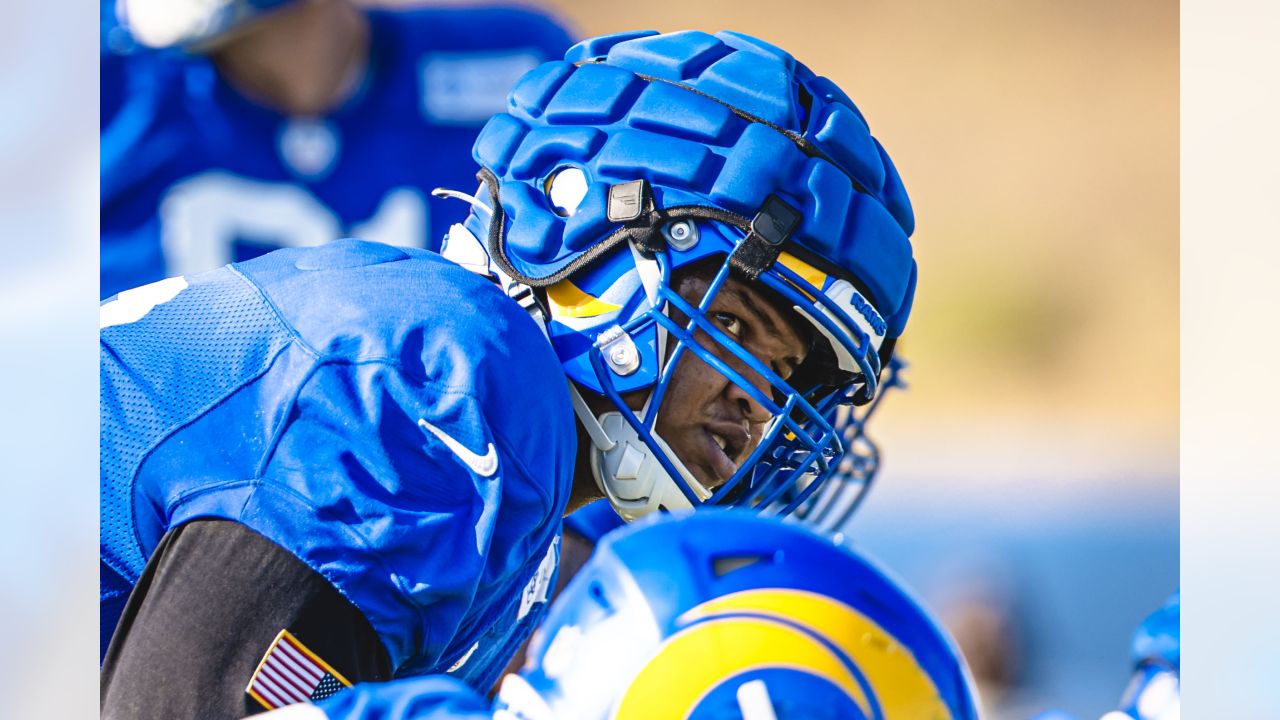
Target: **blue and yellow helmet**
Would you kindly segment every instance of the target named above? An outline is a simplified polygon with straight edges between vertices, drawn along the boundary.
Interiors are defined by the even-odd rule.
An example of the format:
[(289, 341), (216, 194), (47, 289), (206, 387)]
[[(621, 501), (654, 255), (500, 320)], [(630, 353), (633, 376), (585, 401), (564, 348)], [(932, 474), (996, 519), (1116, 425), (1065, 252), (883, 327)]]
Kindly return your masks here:
[(703, 720), (804, 719), (965, 720), (976, 717), (975, 700), (967, 668), (951, 641), (923, 608), (905, 590), (869, 560), (803, 526), (736, 510), (723, 510), (664, 517), (612, 532), (562, 593), (532, 641), (524, 669), (503, 681), (498, 704), (510, 717), (573, 720), (665, 720), (673, 717)]
[[(483, 247), (483, 259), (516, 298), (541, 311), (552, 344), (575, 387), (609, 399), (617, 410), (597, 416), (578, 398), (577, 412), (596, 446), (591, 459), (602, 489), (623, 516), (631, 520), (654, 510), (730, 503), (786, 514), (809, 503), (844, 451), (840, 427), (832, 427), (838, 406), (870, 402), (910, 311), (917, 276), (909, 237), (915, 223), (899, 174), (852, 101), (833, 84), (769, 43), (738, 33), (640, 31), (589, 39), (573, 47), (562, 61), (545, 63), (521, 79), (510, 95), (508, 112), (490, 119), (473, 148), (484, 186), (465, 225), (454, 227), (445, 250), (463, 236)], [(715, 488), (699, 483), (654, 429), (675, 366), (685, 353), (702, 359), (751, 396), (774, 420), (729, 481)], [(758, 283), (809, 327), (818, 351), (810, 353), (823, 372), (797, 374), (790, 384), (714, 325), (705, 312), (730, 275)], [(716, 268), (702, 302), (689, 302), (673, 290), (672, 279), (691, 266)], [(693, 338), (702, 333), (771, 387), (757, 387)], [(643, 409), (631, 409), (621, 396), (641, 390), (649, 395)]]

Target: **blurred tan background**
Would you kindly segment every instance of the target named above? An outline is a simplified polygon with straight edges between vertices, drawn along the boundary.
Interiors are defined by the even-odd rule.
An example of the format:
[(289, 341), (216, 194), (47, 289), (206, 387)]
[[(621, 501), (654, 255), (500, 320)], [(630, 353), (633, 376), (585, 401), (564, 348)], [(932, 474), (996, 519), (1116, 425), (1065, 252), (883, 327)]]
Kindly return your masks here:
[(886, 454), (884, 490), (898, 474), (1006, 483), (1024, 480), (1026, 464), (1053, 464), (1082, 484), (1113, 481), (1119, 470), (1136, 481), (1166, 484), (1176, 477), (1178, 430), (1178, 23), (1176, 2), (997, 0), (976, 3), (802, 0), (789, 2), (654, 0), (637, 3), (549, 2), (586, 36), (636, 27), (735, 29), (759, 36), (789, 50), (850, 93), (897, 164), (914, 202), (918, 223), (914, 241), (922, 279), (903, 347), (911, 390), (887, 402), (876, 429)]

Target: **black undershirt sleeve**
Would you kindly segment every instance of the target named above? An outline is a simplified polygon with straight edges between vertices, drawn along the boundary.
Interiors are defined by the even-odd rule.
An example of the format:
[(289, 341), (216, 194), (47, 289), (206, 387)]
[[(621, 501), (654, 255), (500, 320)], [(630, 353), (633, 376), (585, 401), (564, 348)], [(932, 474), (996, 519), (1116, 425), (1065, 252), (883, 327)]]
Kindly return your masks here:
[(128, 601), (104, 659), (100, 679), (101, 717), (105, 720), (233, 719), (264, 711), (265, 707), (246, 692), (252, 675), (275, 638), (283, 628), (352, 683), (388, 680), (392, 674), (386, 651), (364, 616), (326, 580), (284, 549), (236, 522), (198, 519), (173, 530), (162, 539)]

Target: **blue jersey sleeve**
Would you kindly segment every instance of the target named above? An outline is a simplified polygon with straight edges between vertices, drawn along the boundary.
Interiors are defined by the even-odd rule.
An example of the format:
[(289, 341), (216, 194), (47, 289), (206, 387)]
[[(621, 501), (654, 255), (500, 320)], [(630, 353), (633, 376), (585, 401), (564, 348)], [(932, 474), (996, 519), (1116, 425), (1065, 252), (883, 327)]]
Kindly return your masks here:
[[(244, 503), (238, 519), (277, 542), (325, 576), (361, 610), (382, 638), (395, 668), (413, 656), (430, 665), (440, 662), (492, 563), (509, 553), (514, 559), (532, 551), (510, 548), (504, 531), (521, 529), (532, 535), (537, 522), (551, 514), (551, 501), (539, 483), (526, 481), (515, 467), (502, 467), (494, 438), (477, 403), (466, 391), (446, 391), (403, 373), (392, 363), (373, 361), (358, 363), (326, 363), (315, 370), (299, 394), (259, 477), (245, 496), (229, 491), (194, 500), (180, 515), (209, 513), (209, 503)], [(498, 528), (499, 517), (512, 527)]]
[(330, 720), (491, 720), (492, 716), (488, 704), (482, 696), (461, 682), (445, 676), (426, 676), (384, 683), (368, 683), (357, 685), (317, 705)]

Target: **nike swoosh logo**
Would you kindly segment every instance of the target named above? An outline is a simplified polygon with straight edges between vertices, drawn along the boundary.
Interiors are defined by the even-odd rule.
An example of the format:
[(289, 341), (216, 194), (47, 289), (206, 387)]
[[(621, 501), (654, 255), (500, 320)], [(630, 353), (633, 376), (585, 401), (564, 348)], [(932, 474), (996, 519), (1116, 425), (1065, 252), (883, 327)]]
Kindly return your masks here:
[(442, 442), (468, 467), (477, 474), (483, 477), (490, 477), (497, 471), (498, 461), (496, 449), (492, 443), (488, 444), (487, 452), (483, 455), (475, 453), (451, 436), (442, 430), (429, 423), (425, 419), (421, 419), (417, 422), (423, 429), (429, 432)]

